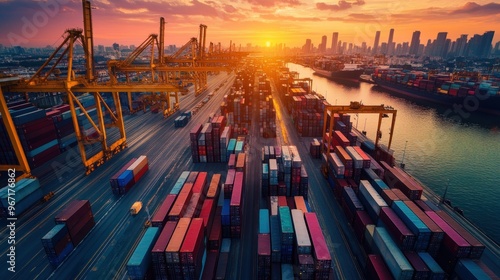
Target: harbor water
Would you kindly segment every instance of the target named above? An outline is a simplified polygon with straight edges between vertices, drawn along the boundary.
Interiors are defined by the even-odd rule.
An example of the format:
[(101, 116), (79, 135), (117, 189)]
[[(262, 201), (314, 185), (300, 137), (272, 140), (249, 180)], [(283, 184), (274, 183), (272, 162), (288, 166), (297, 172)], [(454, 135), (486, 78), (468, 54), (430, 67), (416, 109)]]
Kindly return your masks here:
[[(362, 82), (358, 84), (340, 84), (312, 74), (313, 70), (297, 64), (288, 63), (289, 70), (298, 72), (301, 78), (313, 78), (313, 90), (326, 97), (330, 104), (345, 105), (352, 101), (360, 101), (367, 105), (377, 105), (382, 104), (394, 107), (397, 111), (396, 123), (391, 147), (394, 151), (397, 165), (404, 161), (406, 170), (437, 194), (443, 196), (447, 187), (446, 198), (451, 201), (452, 206), (460, 208), (468, 219), (498, 244), (500, 240), (500, 222), (496, 216), (499, 210), (498, 203), (500, 199), (500, 118), (496, 116), (486, 116), (476, 112), (459, 111), (451, 105), (438, 106), (427, 104), (418, 104), (403, 98), (393, 96), (375, 85)], [(378, 115), (360, 114), (351, 118), (354, 127), (361, 131), (365, 130), (369, 139), (375, 139)], [(380, 143), (387, 145), (390, 133), (391, 117), (383, 118)]]

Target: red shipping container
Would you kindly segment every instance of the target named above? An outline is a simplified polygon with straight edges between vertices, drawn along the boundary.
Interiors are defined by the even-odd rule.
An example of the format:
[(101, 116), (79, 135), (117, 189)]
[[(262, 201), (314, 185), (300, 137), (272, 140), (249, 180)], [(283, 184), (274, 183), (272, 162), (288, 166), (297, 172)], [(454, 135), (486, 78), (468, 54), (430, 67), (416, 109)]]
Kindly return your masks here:
[(369, 255), (368, 255), (366, 271), (366, 275), (368, 279), (379, 280), (389, 280), (394, 279), (392, 275), (386, 265), (383, 259), (380, 255), (375, 255), (371, 254)]
[(220, 248), (222, 237), (222, 218), (220, 213), (221, 211), (221, 207), (218, 207), (215, 214), (211, 230), (209, 235), (207, 249), (210, 251), (214, 251), (218, 252)]
[(167, 265), (165, 257), (165, 250), (172, 236), (178, 222), (168, 221), (165, 225), (160, 234), (151, 252), (153, 268), (154, 274), (155, 272), (156, 279), (166, 278), (167, 272)]
[(471, 247), (469, 243), (463, 238), (449, 225), (439, 216), (435, 212), (431, 211), (427, 211), (426, 214), (442, 229), (445, 234), (443, 240), (442, 247), (444, 245), (450, 252), (455, 258), (463, 258), (468, 257), (471, 251)]
[(152, 218), (152, 226), (156, 227), (160, 227), (160, 228), (164, 226), (168, 219), (168, 214), (170, 210), (174, 203), (177, 196), (174, 194), (169, 194), (162, 203)]
[(203, 203), (199, 217), (199, 218), (203, 218), (205, 231), (207, 234), (211, 232), (211, 229), (215, 212), (215, 207), (217, 204), (214, 200), (214, 199), (207, 198)]
[(354, 229), (355, 233), (358, 238), (359, 241), (362, 242), (364, 238), (364, 234), (366, 226), (370, 224), (374, 224), (374, 223), (366, 211), (362, 210), (357, 210), (356, 213), (354, 220)]
[(208, 173), (206, 172), (199, 172), (193, 187), (193, 193), (198, 193), (202, 194), (202, 197), (204, 197), (206, 192), (207, 180)]
[(286, 196), (278, 196), (278, 207), (284, 206), (288, 206), (287, 199), (286, 201)]

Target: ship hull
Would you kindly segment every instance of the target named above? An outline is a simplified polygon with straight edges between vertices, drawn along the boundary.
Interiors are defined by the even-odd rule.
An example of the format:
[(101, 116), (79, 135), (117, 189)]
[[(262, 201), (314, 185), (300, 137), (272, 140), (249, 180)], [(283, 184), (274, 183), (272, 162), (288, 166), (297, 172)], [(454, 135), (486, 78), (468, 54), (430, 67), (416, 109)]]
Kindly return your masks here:
[(363, 74), (363, 70), (361, 69), (357, 70), (337, 71), (330, 71), (313, 68), (314, 72), (314, 74), (323, 77), (327, 78), (334, 81), (345, 81), (358, 83), (359, 81), (359, 76)]
[(398, 84), (379, 79), (374, 79), (377, 86), (397, 96), (405, 97), (406, 98), (417, 101), (422, 101), (442, 105), (451, 105), (453, 110), (457, 110), (454, 105), (460, 106), (461, 110), (467, 113), (471, 113), (475, 111), (479, 111), (487, 114), (500, 115), (500, 96), (482, 96), (470, 95), (462, 97), (458, 96), (452, 96), (435, 92), (430, 92), (416, 88), (410, 87), (402, 84)]

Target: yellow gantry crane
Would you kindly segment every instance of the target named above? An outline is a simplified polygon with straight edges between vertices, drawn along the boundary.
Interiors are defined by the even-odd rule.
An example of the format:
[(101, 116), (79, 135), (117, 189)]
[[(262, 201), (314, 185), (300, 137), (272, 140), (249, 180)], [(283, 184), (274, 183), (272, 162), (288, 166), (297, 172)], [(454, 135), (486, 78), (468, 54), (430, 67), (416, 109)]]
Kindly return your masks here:
[[(69, 105), (80, 152), (82, 160), (88, 174), (111, 157), (126, 147), (126, 137), (119, 95), (125, 92), (179, 92), (184, 90), (179, 87), (156, 80), (146, 83), (140, 81), (135, 83), (128, 80), (124, 83), (120, 83), (110, 72), (110, 82), (104, 83), (98, 83), (94, 76), (93, 42), (91, 12), (91, 5), (89, 1), (83, 0), (84, 29), (70, 29), (66, 30), (63, 41), (48, 59), (29, 80), (19, 80), (12, 84), (3, 84), (8, 92), (27, 93), (63, 93)], [(19, 166), (0, 166), (0, 171), (15, 167), (17, 171), (25, 172), (23, 176), (30, 176), (31, 170), (6, 104), (2, 89), (0, 89), (0, 111), (15, 153)], [(78, 93), (90, 93), (94, 96), (97, 114), (97, 123), (92, 119), (87, 111), (77, 98)], [(77, 44), (83, 46), (85, 58), (85, 76), (76, 76), (73, 65), (75, 59), (74, 49)], [(81, 130), (79, 125), (76, 111), (78, 107), (92, 126), (97, 137), (91, 137)], [(118, 128), (120, 135), (118, 140), (108, 145), (106, 129), (113, 126)], [(101, 142), (101, 148), (99, 152), (91, 157), (87, 157), (85, 146)], [(102, 93), (111, 93), (115, 106), (115, 111), (103, 100)], [(61, 61), (67, 62), (67, 77), (60, 77), (56, 67), (62, 65)], [(104, 119), (103, 108), (105, 108), (112, 121), (110, 125), (105, 125)]]

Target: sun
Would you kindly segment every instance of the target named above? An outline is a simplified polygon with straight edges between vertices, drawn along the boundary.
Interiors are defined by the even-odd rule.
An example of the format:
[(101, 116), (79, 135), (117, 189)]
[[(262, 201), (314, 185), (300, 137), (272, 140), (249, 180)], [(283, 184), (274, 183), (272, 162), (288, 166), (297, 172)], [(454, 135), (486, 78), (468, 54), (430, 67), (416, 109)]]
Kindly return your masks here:
[(271, 42), (270, 41), (266, 41), (265, 45), (267, 46), (265, 47), (270, 47), (271, 46)]

